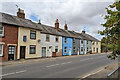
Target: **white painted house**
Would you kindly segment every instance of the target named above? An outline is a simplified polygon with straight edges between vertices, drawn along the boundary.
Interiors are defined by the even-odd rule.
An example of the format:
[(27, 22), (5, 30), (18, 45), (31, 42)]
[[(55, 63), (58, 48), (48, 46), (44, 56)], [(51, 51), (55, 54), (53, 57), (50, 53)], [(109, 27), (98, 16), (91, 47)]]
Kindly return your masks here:
[(48, 34), (45, 34), (41, 33), (41, 38), (40, 49), (40, 53), (41, 53), (40, 57), (52, 57), (52, 53), (55, 52), (56, 52), (57, 57), (58, 56), (61, 55), (62, 49), (62, 37), (61, 36), (57, 36)]

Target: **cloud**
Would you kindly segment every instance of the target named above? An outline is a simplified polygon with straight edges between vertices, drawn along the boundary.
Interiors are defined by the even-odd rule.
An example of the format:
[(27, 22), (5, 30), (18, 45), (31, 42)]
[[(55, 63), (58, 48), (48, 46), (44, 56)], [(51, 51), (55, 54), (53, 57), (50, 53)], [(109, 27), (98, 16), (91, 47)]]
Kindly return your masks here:
[[(36, 22), (40, 19), (42, 24), (44, 24), (49, 25), (54, 27), (55, 20), (58, 18), (60, 23), (60, 27), (63, 28), (64, 28), (64, 24), (66, 23), (68, 24), (68, 28), (69, 30), (73, 30), (77, 32), (81, 32), (84, 28), (86, 26), (87, 30), (86, 28), (87, 33), (91, 34), (95, 37), (100, 39), (102, 37), (97, 35), (98, 30), (102, 30), (104, 29), (100, 24), (105, 22), (104, 18), (101, 16), (106, 14), (105, 9), (108, 5), (114, 3), (112, 2), (98, 2), (95, 0), (90, 0), (87, 2), (88, 0), (82, 1), (84, 0), (54, 0), (46, 2), (46, 0), (45, 1), (41, 0), (43, 1), (35, 2), (3, 2), (2, 5), (2, 10), (0, 10), (2, 12), (8, 13), (9, 14), (16, 15), (17, 11), (17, 9), (16, 5), (17, 5), (21, 8), (25, 10), (26, 17), (27, 19), (31, 19)], [(31, 18), (31, 16), (34, 17), (34, 18)], [(35, 17), (37, 19), (34, 19)]]

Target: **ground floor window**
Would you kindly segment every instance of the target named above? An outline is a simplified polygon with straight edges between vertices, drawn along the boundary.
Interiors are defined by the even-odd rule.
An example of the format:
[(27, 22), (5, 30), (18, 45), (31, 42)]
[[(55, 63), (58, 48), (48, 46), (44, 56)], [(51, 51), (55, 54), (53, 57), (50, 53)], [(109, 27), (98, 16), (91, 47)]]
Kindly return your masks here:
[(14, 60), (15, 52), (15, 46), (9, 46), (8, 49), (8, 60)]
[(35, 54), (36, 52), (36, 46), (34, 45), (30, 45), (30, 54)]
[(64, 47), (64, 53), (67, 53), (67, 47)]
[(81, 51), (83, 51), (83, 47), (81, 47)]
[(93, 49), (95, 52), (95, 47)]
[(88, 51), (88, 46), (87, 48), (87, 53)]
[(55, 52), (58, 52), (58, 46), (55, 46)]
[(0, 44), (0, 56), (3, 56), (3, 46), (4, 45)]
[(75, 52), (75, 47), (73, 47), (73, 52)]

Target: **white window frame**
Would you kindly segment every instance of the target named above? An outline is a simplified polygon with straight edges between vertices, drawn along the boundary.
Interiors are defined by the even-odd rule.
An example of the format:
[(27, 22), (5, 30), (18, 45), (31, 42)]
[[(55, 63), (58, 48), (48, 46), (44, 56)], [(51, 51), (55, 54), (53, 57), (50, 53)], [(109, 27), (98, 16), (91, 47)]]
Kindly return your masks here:
[[(0, 35), (0, 36), (4, 36), (4, 27), (3, 25), (0, 27), (3, 27), (3, 33), (1, 34)], [(1, 29), (1, 31), (2, 31), (2, 30)]]
[(0, 57), (4, 56), (3, 55), (3, 44), (1, 44), (0, 45), (2, 45), (2, 52), (1, 50), (2, 54), (0, 54)]

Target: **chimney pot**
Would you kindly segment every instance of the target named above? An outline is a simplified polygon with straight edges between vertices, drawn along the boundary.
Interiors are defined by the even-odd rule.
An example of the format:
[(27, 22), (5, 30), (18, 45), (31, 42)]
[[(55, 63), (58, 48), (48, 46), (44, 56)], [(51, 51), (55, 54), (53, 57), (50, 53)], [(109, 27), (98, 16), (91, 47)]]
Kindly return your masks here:
[(59, 23), (57, 18), (55, 25), (55, 28), (58, 32), (59, 30)]
[(41, 21), (39, 20), (38, 24), (41, 24)]
[(81, 30), (83, 31), (81, 32), (85, 34), (85, 30)]
[(64, 30), (68, 30), (67, 24), (65, 24), (64, 29)]
[(19, 7), (17, 14), (18, 17), (21, 18), (25, 19), (25, 14), (23, 9), (22, 11)]

